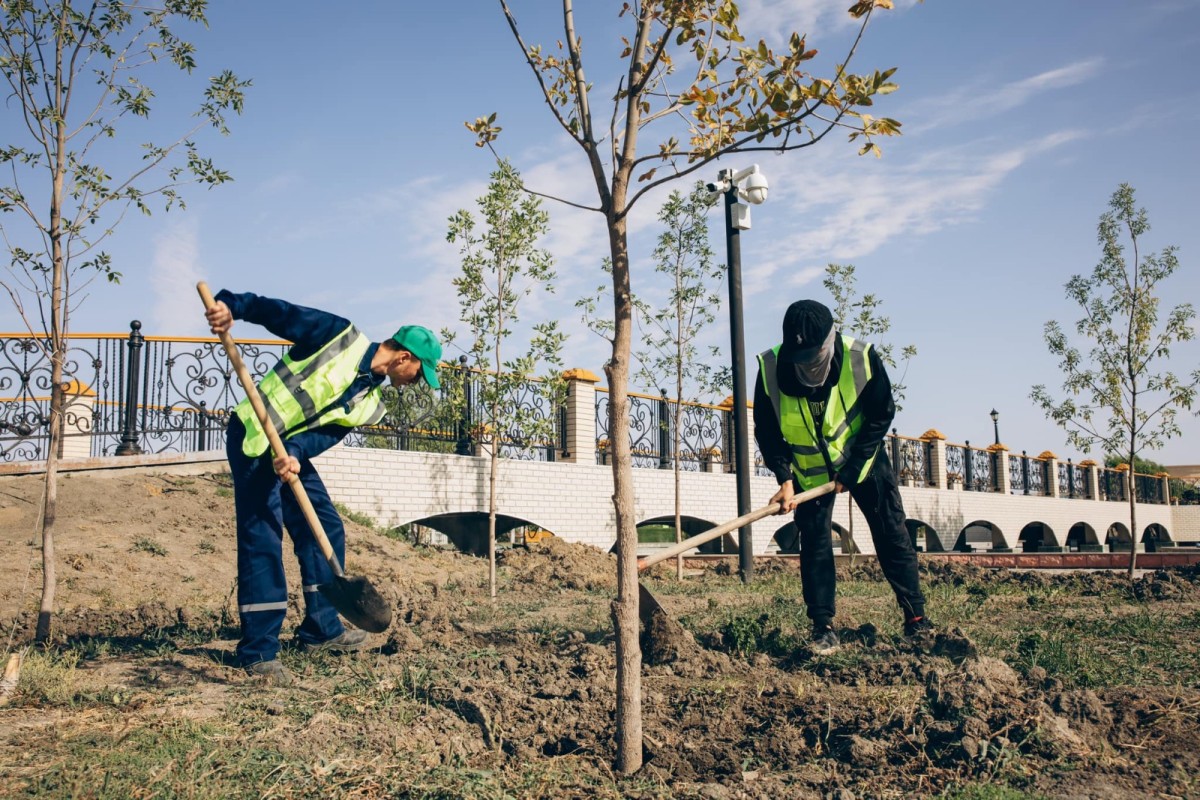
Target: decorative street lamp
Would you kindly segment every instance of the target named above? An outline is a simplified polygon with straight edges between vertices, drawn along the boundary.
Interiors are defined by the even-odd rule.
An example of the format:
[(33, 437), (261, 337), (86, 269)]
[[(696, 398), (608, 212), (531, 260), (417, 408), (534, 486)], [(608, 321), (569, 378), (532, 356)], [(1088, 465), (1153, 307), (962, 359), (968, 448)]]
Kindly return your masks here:
[(994, 425), (995, 444), (1000, 445), (1000, 440), (998, 432), (998, 421), (999, 413), (994, 409), (989, 413)]
[[(751, 229), (750, 207), (740, 200), (756, 205), (765, 201), (768, 194), (768, 182), (756, 163), (743, 171), (721, 170), (716, 183), (706, 184), (711, 199), (724, 194), (730, 313), (731, 356), (735, 450), (734, 455), (738, 516), (750, 512), (750, 461), (746, 412), (747, 404), (744, 368), (744, 334), (740, 261), (740, 231)], [(739, 529), (739, 571), (744, 582), (749, 582), (753, 576), (752, 530), (749, 524)]]

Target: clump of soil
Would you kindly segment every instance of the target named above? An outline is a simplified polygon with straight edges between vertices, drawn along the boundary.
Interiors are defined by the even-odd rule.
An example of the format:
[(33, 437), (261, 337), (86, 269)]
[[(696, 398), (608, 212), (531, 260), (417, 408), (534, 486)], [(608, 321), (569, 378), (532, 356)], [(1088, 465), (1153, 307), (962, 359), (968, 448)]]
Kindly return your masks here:
[(515, 583), (541, 589), (568, 589), (592, 591), (616, 588), (616, 557), (586, 545), (570, 543), (557, 537), (551, 536), (522, 548), (512, 548), (498, 552), (498, 563), (508, 569)]

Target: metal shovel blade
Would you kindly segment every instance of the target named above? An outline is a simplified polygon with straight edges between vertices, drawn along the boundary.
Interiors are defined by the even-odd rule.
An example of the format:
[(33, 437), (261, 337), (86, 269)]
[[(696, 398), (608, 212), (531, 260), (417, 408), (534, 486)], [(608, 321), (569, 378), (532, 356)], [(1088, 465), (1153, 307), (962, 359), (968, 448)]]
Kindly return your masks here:
[(319, 586), (319, 591), (335, 608), (342, 616), (357, 627), (372, 633), (381, 633), (390, 626), (392, 619), (392, 611), (389, 605), (367, 578), (357, 576), (335, 576), (333, 581)]

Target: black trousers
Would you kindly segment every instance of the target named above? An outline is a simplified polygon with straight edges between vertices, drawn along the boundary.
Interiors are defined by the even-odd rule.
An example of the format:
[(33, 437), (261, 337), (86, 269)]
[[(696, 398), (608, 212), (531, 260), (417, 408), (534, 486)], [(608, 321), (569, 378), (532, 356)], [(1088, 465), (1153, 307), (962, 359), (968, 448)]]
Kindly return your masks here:
[[(906, 519), (896, 477), (885, 450), (881, 449), (870, 474), (861, 484), (847, 489), (864, 516), (870, 530), (880, 565), (906, 618), (924, 616), (925, 599), (920, 588), (917, 555), (905, 523)], [(835, 616), (836, 573), (832, 545), (832, 515), (837, 494), (827, 494), (798, 506), (794, 513), (800, 541), (802, 588), (808, 616), (816, 626), (829, 625)]]

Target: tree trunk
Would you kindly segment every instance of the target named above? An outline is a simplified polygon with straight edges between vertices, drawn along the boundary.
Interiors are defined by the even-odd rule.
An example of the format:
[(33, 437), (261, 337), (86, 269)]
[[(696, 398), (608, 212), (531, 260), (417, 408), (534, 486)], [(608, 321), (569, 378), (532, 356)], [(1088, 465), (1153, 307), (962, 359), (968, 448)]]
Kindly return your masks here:
[[(609, 407), (609, 436), (613, 458), (614, 504), (617, 532), (618, 592), (611, 608), (616, 637), (617, 705), (616, 712), (617, 770), (625, 775), (635, 772), (642, 767), (641, 668), (636, 524), (632, 480), (632, 464), (629, 438), (628, 385), (632, 319), (630, 279), (625, 219), (617, 217), (610, 208), (608, 216), (614, 297), (614, 328), (612, 356), (605, 369), (610, 388)], [(621, 207), (614, 198), (613, 207)]]
[(1130, 469), (1126, 472), (1127, 480), (1127, 492), (1130, 515), (1130, 533), (1131, 543), (1127, 575), (1130, 581), (1134, 579), (1136, 570), (1138, 537), (1136, 503), (1136, 484), (1133, 466), (1134, 462), (1132, 454), (1129, 460)]
[[(499, 416), (499, 404), (493, 391), (493, 400), (491, 408), (491, 418), (489, 488), (488, 550), (489, 574), (489, 596), (494, 601), (497, 596), (496, 573), (496, 551), (497, 483), (500, 439)], [(500, 338), (498, 334), (495, 350), (496, 376), (495, 380), (498, 388), (501, 361)], [(503, 273), (500, 274), (499, 291), (502, 296), (504, 290)], [(503, 313), (498, 318), (497, 331), (503, 330)]]
[[(676, 543), (681, 543), (683, 539), (681, 512), (681, 470), (680, 455), (681, 441), (680, 430), (682, 411), (682, 381), (677, 379), (677, 387), (675, 408), (672, 417), (674, 425), (673, 438), (674, 470), (674, 515), (675, 537)], [(676, 577), (679, 582), (683, 580), (683, 556), (681, 552), (676, 558)]]
[(62, 205), (66, 167), (66, 140), (67, 134), (63, 104), (62, 57), (63, 36), (56, 38), (56, 56), (55, 107), (61, 110), (56, 130), (48, 235), (51, 245), (52, 276), (49, 343), (51, 350), (51, 389), (44, 500), (42, 511), (42, 547), (43, 585), (35, 636), (36, 641), (45, 643), (50, 637), (56, 590), (54, 535), (57, 503), (57, 478), (59, 451), (63, 440), (64, 410), (63, 372), (66, 357), (67, 297), (65, 282), (65, 256), (63, 248)]

